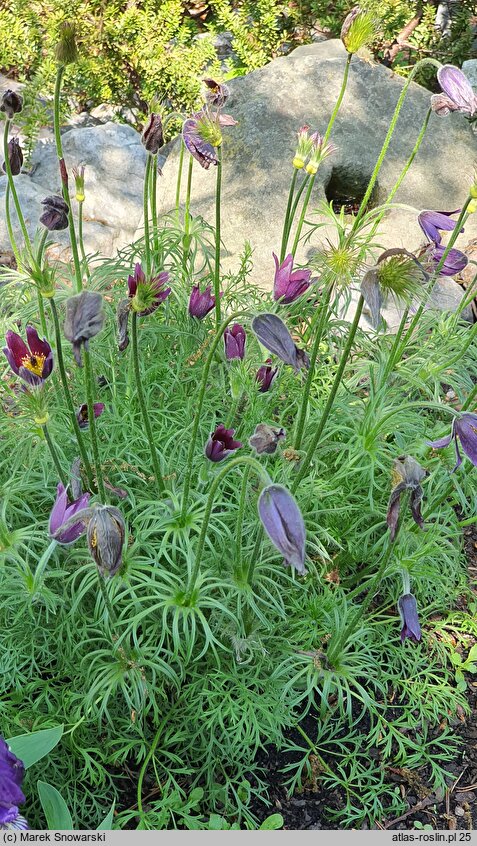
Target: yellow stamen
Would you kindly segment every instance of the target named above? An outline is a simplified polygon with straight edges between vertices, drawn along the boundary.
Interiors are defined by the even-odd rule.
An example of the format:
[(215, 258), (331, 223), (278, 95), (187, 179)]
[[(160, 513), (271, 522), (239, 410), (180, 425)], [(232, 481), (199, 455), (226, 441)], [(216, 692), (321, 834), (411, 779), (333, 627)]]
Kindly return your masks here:
[(42, 377), (44, 364), (46, 357), (45, 355), (27, 355), (22, 360), (22, 366), (32, 372), (36, 375)]

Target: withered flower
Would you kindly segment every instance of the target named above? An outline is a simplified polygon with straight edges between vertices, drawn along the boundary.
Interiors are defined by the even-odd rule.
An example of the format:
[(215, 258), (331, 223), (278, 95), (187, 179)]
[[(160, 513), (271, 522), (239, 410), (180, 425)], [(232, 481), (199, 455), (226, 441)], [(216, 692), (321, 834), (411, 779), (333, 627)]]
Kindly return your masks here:
[[(23, 155), (18, 138), (12, 138), (8, 144), (8, 158), (12, 177), (20, 174), (23, 163)], [(6, 173), (7, 171), (5, 160), (2, 165), (2, 170)]]
[(12, 120), (15, 113), (21, 112), (23, 107), (23, 100), (21, 96), (11, 89), (7, 89), (3, 94), (0, 104), (0, 111), (5, 112), (7, 119)]
[(67, 203), (59, 196), (53, 195), (41, 200), (45, 210), (40, 218), (40, 222), (50, 231), (58, 231), (68, 228), (68, 219), (69, 209)]
[(125, 521), (119, 509), (113, 506), (107, 506), (96, 504), (93, 508), (91, 517), (88, 523), (87, 532), (87, 540), (89, 551), (98, 567), (99, 573), (103, 578), (112, 577), (116, 574), (122, 564), (122, 554), (125, 536)]
[(259, 454), (274, 454), (280, 441), (286, 438), (286, 431), (282, 428), (274, 427), (261, 423), (256, 426), (254, 434), (249, 438), (249, 445)]
[(83, 344), (87, 350), (89, 340), (100, 332), (104, 319), (104, 314), (102, 310), (102, 295), (96, 292), (82, 291), (81, 293), (69, 298), (66, 305), (66, 318), (64, 324), (64, 335), (72, 343), (74, 356), (78, 366), (82, 367), (81, 348)]
[(141, 138), (141, 142), (147, 151), (153, 155), (157, 154), (159, 149), (163, 146), (164, 142), (162, 118), (158, 113), (151, 113), (147, 123), (144, 128)]

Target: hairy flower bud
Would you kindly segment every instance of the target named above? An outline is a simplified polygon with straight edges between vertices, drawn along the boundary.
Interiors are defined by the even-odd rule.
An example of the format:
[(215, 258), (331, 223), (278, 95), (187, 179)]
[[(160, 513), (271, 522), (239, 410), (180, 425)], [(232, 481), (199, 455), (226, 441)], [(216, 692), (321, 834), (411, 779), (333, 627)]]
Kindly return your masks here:
[[(8, 144), (8, 159), (12, 176), (16, 176), (20, 174), (23, 163), (23, 154), (19, 142), (17, 138), (12, 138)], [(2, 168), (5, 173), (7, 172), (6, 162), (4, 161), (2, 165)]]
[(155, 113), (151, 113), (147, 123), (144, 128), (141, 138), (141, 142), (147, 151), (153, 155), (156, 155), (164, 143), (162, 119), (160, 115)]
[(75, 189), (76, 191), (75, 198), (78, 203), (82, 203), (85, 199), (84, 184), (84, 180), (85, 166), (81, 164), (80, 166), (72, 168), (72, 170), (75, 182)]
[(73, 63), (77, 60), (78, 56), (76, 41), (76, 28), (74, 23), (70, 22), (63, 22), (60, 27), (59, 40), (56, 46), (55, 57), (58, 63), (62, 66)]
[(120, 568), (122, 561), (122, 554), (125, 536), (125, 521), (119, 509), (112, 506), (107, 506), (96, 504), (94, 508), (87, 529), (87, 540), (89, 551), (98, 567), (100, 575), (105, 578), (114, 576)]
[(13, 119), (15, 113), (21, 112), (23, 105), (23, 100), (21, 96), (11, 89), (7, 89), (3, 94), (0, 104), (0, 111), (5, 112), (8, 120)]
[(81, 293), (69, 298), (66, 305), (66, 318), (64, 324), (64, 335), (72, 343), (74, 356), (78, 366), (82, 367), (81, 354), (81, 345), (88, 349), (88, 340), (100, 332), (104, 319), (104, 314), (102, 310), (102, 295), (96, 292), (82, 291)]
[(293, 567), (301, 575), (306, 575), (305, 564), (305, 545), (306, 533), (303, 517), (296, 501), (287, 489), (281, 485), (273, 484), (263, 488), (258, 501), (258, 509), (261, 522), (267, 534), (274, 545), (284, 556), (284, 565)]
[(252, 329), (260, 343), (277, 356), (285, 363), (293, 367), (296, 372), (304, 367), (308, 370), (310, 362), (307, 353), (303, 350), (298, 348), (283, 321), (275, 315), (270, 313), (265, 313), (256, 316), (252, 321)]

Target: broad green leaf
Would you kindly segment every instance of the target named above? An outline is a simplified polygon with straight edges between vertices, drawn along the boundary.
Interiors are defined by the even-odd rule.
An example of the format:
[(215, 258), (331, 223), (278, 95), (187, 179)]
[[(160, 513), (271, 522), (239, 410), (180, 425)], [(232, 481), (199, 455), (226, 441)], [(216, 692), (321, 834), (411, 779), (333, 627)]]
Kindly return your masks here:
[(40, 801), (44, 812), (49, 830), (73, 830), (73, 824), (71, 815), (65, 801), (57, 789), (48, 783), (39, 780), (37, 784)]
[(281, 814), (273, 814), (268, 817), (264, 820), (260, 826), (259, 830), (277, 830), (283, 828), (284, 820)]
[(52, 728), (29, 733), (11, 738), (6, 741), (13, 752), (24, 764), (26, 768), (30, 767), (49, 753), (59, 742), (63, 733), (63, 724)]
[(476, 661), (477, 661), (477, 644), (476, 644), (471, 647), (466, 660), (471, 662)]
[(97, 830), (112, 830), (112, 826), (114, 813), (115, 804), (114, 801), (110, 810), (105, 818), (102, 823), (98, 826)]
[(462, 659), (458, 652), (452, 652), (450, 656), (452, 664), (455, 666), (460, 666), (462, 663)]

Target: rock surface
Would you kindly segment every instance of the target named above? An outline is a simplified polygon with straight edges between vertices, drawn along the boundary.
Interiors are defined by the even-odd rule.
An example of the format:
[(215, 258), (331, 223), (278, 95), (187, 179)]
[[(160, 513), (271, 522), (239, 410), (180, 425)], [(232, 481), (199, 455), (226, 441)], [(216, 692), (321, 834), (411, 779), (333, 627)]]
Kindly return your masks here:
[[(347, 55), (339, 40), (329, 40), (297, 48), (290, 56), (275, 60), (263, 68), (229, 83), (232, 93), (225, 109), (238, 120), (238, 126), (224, 129), (222, 210), (223, 269), (236, 271), (244, 242), (249, 240), (253, 249), (254, 270), (251, 281), (258, 286), (271, 287), (274, 268), (271, 251), (279, 252), (283, 219), (292, 172), (291, 162), (294, 151), (297, 130), (304, 122), (324, 133), (339, 92)], [(395, 107), (405, 81), (381, 65), (372, 65), (355, 56), (351, 62), (349, 84), (330, 139), (339, 147), (337, 153), (325, 161), (317, 175), (310, 210), (315, 209), (322, 201), (349, 196), (361, 197), (375, 165)], [(424, 241), (417, 221), (417, 212), (424, 208), (456, 209), (467, 195), (477, 151), (477, 143), (466, 119), (457, 113), (444, 118), (432, 114), (425, 138), (409, 172), (394, 198), (394, 202), (406, 207), (390, 210), (380, 228), (379, 244), (386, 248), (401, 246), (414, 250)], [(429, 108), (429, 92), (412, 82), (373, 195), (374, 204), (384, 201), (412, 150)], [(208, 223), (214, 223), (215, 168), (206, 171), (194, 164), (192, 214), (201, 214)], [(179, 147), (176, 143), (169, 155), (160, 184), (159, 211), (168, 213), (174, 206)], [(326, 226), (316, 230), (307, 245), (299, 249), (297, 258), (304, 262), (334, 231)], [(442, 280), (442, 296), (446, 302), (460, 302), (461, 290), (452, 280)], [(467, 225), (466, 237), (477, 236), (476, 214)]]

